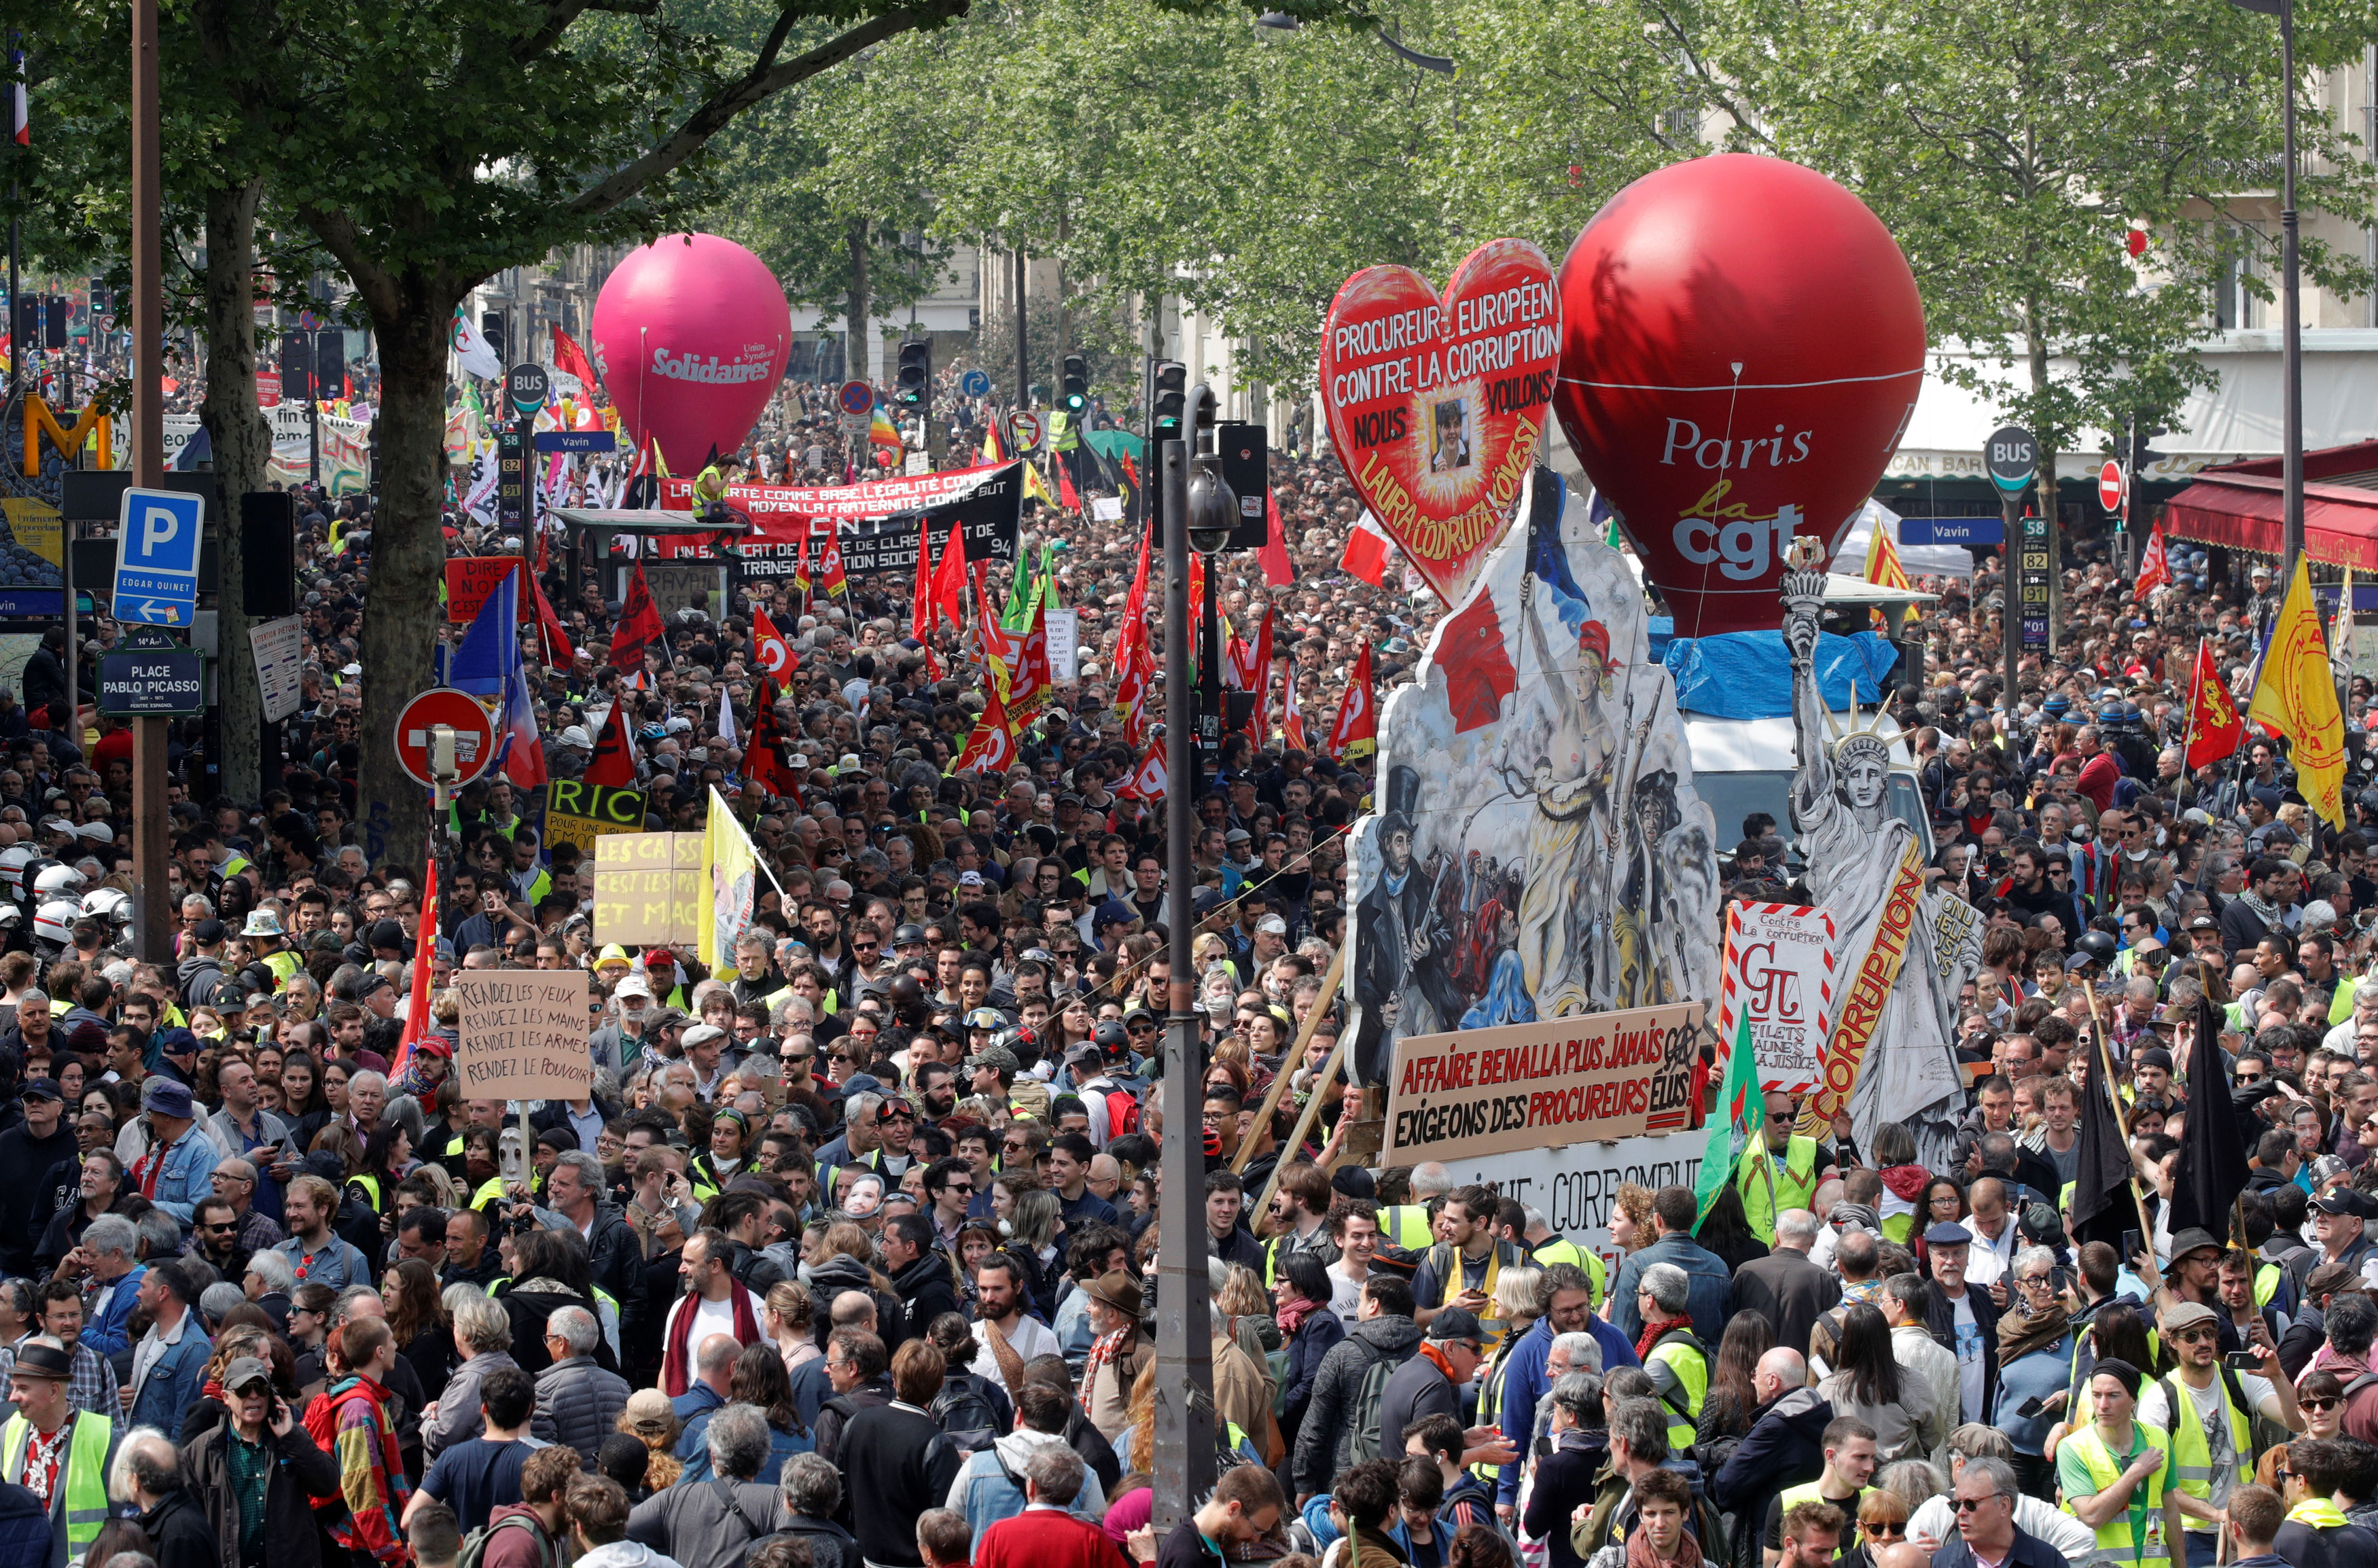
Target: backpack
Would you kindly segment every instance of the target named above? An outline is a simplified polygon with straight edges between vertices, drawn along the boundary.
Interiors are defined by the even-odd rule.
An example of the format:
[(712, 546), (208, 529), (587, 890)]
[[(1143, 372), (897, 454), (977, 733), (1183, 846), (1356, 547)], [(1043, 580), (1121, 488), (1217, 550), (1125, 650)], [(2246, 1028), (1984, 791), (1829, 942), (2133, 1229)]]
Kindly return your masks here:
[(1134, 1133), (1139, 1131), (1140, 1107), (1135, 1097), (1127, 1091), (1120, 1089), (1110, 1089), (1104, 1093), (1108, 1107), (1110, 1139)]
[(473, 1531), (463, 1544), (457, 1568), (479, 1568), (491, 1539), (497, 1532), (510, 1526), (517, 1526), (530, 1533), (537, 1544), (538, 1562), (545, 1568), (555, 1568), (556, 1550), (553, 1542), (527, 1517), (518, 1514), (510, 1514)]
[(1352, 1461), (1359, 1463), (1380, 1457), (1380, 1412), (1385, 1387), (1401, 1363), (1382, 1353), (1372, 1360), (1363, 1372), (1351, 1413), (1351, 1442)]
[(931, 1403), (929, 1413), (958, 1450), (968, 1454), (991, 1446), (1002, 1429), (996, 1412), (981, 1390), (978, 1375), (958, 1372), (949, 1377)]

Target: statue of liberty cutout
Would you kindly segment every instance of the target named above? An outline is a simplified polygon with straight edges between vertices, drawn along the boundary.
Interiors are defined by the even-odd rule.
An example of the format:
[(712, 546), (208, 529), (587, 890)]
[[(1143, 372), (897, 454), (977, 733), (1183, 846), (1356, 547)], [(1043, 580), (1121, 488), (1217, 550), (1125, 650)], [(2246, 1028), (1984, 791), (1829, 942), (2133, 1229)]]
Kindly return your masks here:
[(1847, 726), (1838, 729), (1820, 690), (1814, 664), (1826, 584), (1820, 542), (1804, 534), (1795, 539), (1782, 587), (1783, 633), (1791, 662), (1797, 763), (1789, 808), (1812, 898), (1835, 916), (1834, 974), (1844, 977), (1819, 1083), (1804, 1106), (1798, 1131), (1830, 1139), (1835, 1115), (1845, 1109), (1859, 1127), (1903, 1121), (1916, 1136), (1919, 1158), (1938, 1167), (1949, 1160), (1964, 1096), (1953, 1051), (1957, 997), (1980, 964), (1980, 922), (1961, 898), (1926, 885), (1922, 845), (1915, 829), (1889, 810), (1890, 742), (1877, 727), (1858, 724), (1854, 699)]

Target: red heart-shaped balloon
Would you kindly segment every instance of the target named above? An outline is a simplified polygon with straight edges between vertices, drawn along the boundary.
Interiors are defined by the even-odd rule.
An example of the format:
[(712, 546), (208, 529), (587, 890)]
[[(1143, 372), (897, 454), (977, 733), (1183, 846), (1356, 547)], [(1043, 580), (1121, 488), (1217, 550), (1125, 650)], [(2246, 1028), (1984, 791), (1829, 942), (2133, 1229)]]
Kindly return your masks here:
[(1559, 271), (1564, 338), (1556, 406), (1569, 443), (1598, 491), (1608, 500), (1684, 637), (1778, 627), (1786, 548), (1793, 534), (1816, 535), (1830, 557), (1880, 477), (1915, 406), (1923, 374), (1926, 339), (1921, 300), (1906, 261), (1882, 223), (1850, 192), (1820, 174), (1776, 158), (1729, 153), (1690, 160), (1639, 179), (1611, 198), (1577, 238)]
[(1536, 451), (1550, 403), (1559, 352), (1559, 302), (1549, 260), (1534, 244), (1498, 238), (1466, 257), (1441, 297), (1426, 279), (1400, 264), (1365, 269), (1341, 286), (1327, 316), (1319, 359), (1320, 386), (1333, 449), (1365, 505), (1447, 604), (1459, 603), (1491, 546), (1502, 537)]

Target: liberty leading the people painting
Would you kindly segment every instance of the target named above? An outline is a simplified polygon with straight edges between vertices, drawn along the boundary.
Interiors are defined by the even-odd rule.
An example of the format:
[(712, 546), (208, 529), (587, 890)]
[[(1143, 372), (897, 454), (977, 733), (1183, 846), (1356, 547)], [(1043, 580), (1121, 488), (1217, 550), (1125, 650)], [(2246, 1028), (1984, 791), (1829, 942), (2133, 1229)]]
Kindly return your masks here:
[(1625, 560), (1590, 523), (1584, 500), (1548, 470), (1537, 469), (1467, 600), (1436, 627), (1414, 680), (1389, 692), (1380, 715), (1377, 809), (1356, 829), (1351, 862), (1355, 1070), (1365, 1083), (1378, 1083), (1402, 1036), (1712, 998), (1718, 976), (1719, 883), (1712, 815), (1694, 791), (1683, 724), (1668, 672), (1650, 661), (1643, 592)]

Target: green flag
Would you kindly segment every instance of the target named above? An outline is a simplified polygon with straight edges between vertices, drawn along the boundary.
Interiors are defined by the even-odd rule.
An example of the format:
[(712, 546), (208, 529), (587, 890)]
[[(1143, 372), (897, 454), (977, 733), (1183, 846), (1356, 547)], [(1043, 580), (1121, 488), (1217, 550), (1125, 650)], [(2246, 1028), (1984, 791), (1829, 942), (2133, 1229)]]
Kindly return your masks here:
[(1059, 597), (1052, 544), (1044, 543), (1040, 567), (1040, 580), (1041, 604), (1048, 609), (1053, 610), (1063, 608)]
[(1002, 618), (1002, 626), (1008, 630), (1025, 629), (1030, 625), (1034, 604), (1035, 584), (1032, 580), (1027, 551), (1017, 549), (1009, 595)]
[(1760, 1139), (1765, 1121), (1764, 1098), (1759, 1080), (1755, 1052), (1746, 1010), (1729, 1057), (1718, 1105), (1710, 1120), (1708, 1143), (1694, 1183), (1697, 1204), (1696, 1233), (1724, 1190), (1744, 1150)]
[(1616, 516), (1614, 511), (1606, 527), (1604, 542), (1614, 551), (1621, 548), (1622, 540)]

